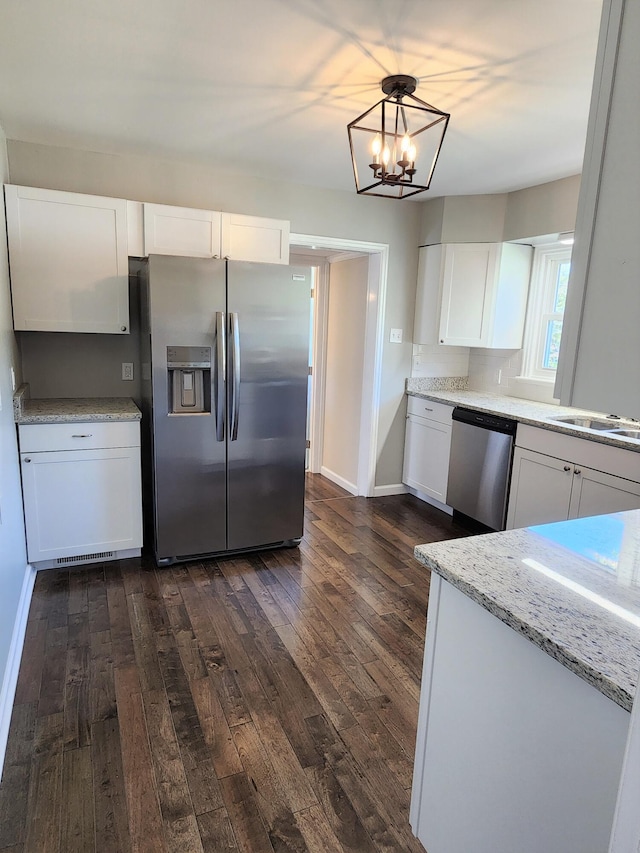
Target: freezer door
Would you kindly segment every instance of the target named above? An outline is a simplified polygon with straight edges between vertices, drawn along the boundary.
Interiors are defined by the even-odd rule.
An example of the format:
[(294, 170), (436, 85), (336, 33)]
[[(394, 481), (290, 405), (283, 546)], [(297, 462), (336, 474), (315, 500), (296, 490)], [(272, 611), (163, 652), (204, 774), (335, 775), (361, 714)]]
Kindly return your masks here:
[(229, 330), (227, 375), (229, 431), (228, 438), (228, 549), (252, 548), (302, 537), (303, 528), (310, 301), (311, 274), (308, 268), (229, 262), (228, 275), (228, 326)]
[[(226, 550), (226, 451), (220, 411), (216, 414), (216, 400), (224, 404), (223, 374), (217, 373), (220, 384), (216, 385), (216, 352), (222, 342), (217, 336), (225, 326), (225, 265), (223, 261), (152, 255), (149, 260), (148, 311), (151, 336), (154, 497), (156, 558), (160, 561)], [(202, 380), (203, 388), (193, 386)]]

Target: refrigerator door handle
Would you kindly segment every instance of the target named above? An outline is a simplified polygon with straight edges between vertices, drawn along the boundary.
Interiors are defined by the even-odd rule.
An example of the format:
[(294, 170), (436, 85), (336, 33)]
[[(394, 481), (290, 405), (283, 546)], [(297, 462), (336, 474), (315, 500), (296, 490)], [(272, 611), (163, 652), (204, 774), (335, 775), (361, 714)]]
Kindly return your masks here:
[(221, 443), (225, 439), (225, 421), (224, 417), (225, 405), (225, 383), (226, 367), (225, 363), (226, 343), (225, 339), (226, 331), (225, 314), (221, 311), (216, 311), (216, 356), (214, 362), (214, 404), (216, 431), (216, 440)]
[(230, 434), (230, 439), (233, 441), (237, 440), (238, 432), (239, 407), (240, 393), (240, 350), (238, 312), (229, 312), (229, 319), (230, 349), (230, 358), (232, 362), (230, 374), (231, 380), (230, 409), (231, 413)]

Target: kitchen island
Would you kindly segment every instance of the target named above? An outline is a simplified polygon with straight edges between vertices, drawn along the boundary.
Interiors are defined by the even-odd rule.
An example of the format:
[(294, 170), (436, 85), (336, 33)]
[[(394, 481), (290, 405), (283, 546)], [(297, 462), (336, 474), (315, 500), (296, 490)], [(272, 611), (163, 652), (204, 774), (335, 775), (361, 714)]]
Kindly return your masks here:
[(631, 511), (416, 547), (416, 558), (432, 570), (411, 813), (412, 828), (430, 853), (514, 853), (603, 853), (607, 850), (640, 662), (640, 511)]

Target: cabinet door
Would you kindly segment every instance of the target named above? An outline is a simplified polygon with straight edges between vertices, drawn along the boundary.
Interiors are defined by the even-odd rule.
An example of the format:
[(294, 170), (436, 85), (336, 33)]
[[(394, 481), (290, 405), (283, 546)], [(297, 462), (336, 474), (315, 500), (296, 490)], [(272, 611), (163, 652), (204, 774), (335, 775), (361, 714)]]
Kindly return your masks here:
[(409, 415), (406, 424), (405, 447), (403, 474), (404, 483), (444, 503), (446, 502), (449, 458), (451, 439), (451, 426), (411, 415)]
[(127, 229), (127, 209), (125, 200), (7, 185), (5, 189), (14, 325), (16, 330), (110, 333), (129, 333)]
[(579, 518), (640, 508), (640, 484), (620, 477), (589, 469), (574, 466), (573, 485), (569, 518)]
[(28, 558), (32, 562), (87, 555), (110, 551), (140, 548), (142, 543), (140, 456), (139, 448), (112, 448), (108, 449), (35, 453), (22, 453), (21, 458)]
[(445, 244), (441, 313), (439, 337), (441, 344), (471, 347), (485, 347), (490, 337), (495, 294), (496, 265), (498, 245), (489, 243)]
[(419, 261), (415, 311), (413, 344), (433, 345), (438, 343), (442, 280), (443, 245), (422, 246), (419, 251)]
[(573, 472), (573, 467), (569, 462), (517, 447), (514, 456), (506, 528), (510, 529), (565, 520), (569, 517)]
[(221, 253), (220, 244), (221, 213), (213, 211), (144, 203), (144, 241), (145, 255), (154, 254), (206, 258), (219, 257)]
[(222, 213), (222, 256), (229, 259), (246, 261), (285, 264), (289, 264), (289, 222), (285, 221), (234, 214)]

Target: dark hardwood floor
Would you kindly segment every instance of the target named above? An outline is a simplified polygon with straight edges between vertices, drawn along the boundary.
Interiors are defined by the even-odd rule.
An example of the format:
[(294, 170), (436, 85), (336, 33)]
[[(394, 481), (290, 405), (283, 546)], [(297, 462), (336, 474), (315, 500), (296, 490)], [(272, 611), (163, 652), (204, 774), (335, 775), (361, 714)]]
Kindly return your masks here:
[(423, 851), (408, 827), (408, 813), (429, 581), (428, 573), (411, 557), (414, 544), (466, 535), (446, 516), (408, 495), (371, 499), (352, 497), (317, 474), (308, 477), (305, 539), (299, 548), (157, 569), (151, 560), (130, 560), (87, 569), (41, 572), (37, 577), (14, 707), (0, 797), (0, 850), (15, 853), (117, 853), (193, 853), (309, 851)]

